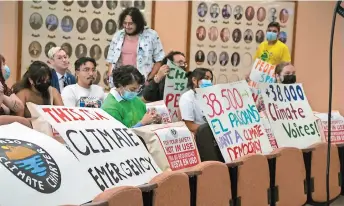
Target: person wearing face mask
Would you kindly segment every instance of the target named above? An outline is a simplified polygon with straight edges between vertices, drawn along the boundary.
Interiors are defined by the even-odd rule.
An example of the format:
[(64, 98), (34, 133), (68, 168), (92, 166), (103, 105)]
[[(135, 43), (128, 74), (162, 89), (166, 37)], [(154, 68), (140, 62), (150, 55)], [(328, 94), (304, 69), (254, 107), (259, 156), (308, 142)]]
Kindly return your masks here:
[(122, 65), (131, 65), (138, 69), (147, 81), (146, 84), (148, 84), (148, 81), (153, 79), (161, 66), (161, 62), (165, 55), (161, 41), (156, 31), (147, 27), (146, 22), (143, 15), (139, 9), (134, 7), (130, 7), (125, 9), (119, 16), (118, 26), (119, 30), (114, 35), (110, 45), (107, 57), (108, 67), (108, 73), (110, 86), (112, 87), (115, 82), (111, 78), (111, 72)]
[(262, 42), (259, 46), (257, 50), (253, 60), (258, 59), (260, 59), (273, 65), (277, 65), (281, 63), (282, 62), (291, 62), (291, 58), (290, 53), (288, 48), (285, 44), (278, 40), (278, 38), (280, 31), (280, 26), (278, 22), (273, 22), (268, 25), (266, 36), (266, 41)]
[(115, 87), (111, 89), (104, 102), (101, 108), (110, 115), (122, 123), (129, 128), (138, 127), (151, 124), (160, 121), (159, 115), (147, 112), (146, 107), (142, 100), (138, 96), (139, 93), (145, 81), (144, 76), (133, 66), (128, 65), (126, 66), (122, 66), (118, 68), (113, 71), (113, 78)]
[(19, 99), (11, 90), (7, 85), (6, 82), (9, 79), (10, 75), (10, 69), (6, 64), (5, 59), (1, 54), (0, 56), (0, 115), (7, 115), (12, 114), (21, 110), (24, 110), (24, 106), (22, 102)]
[(93, 58), (87, 57), (82, 57), (76, 61), (74, 65), (75, 67), (75, 71), (77, 79), (77, 83), (73, 85), (69, 85), (65, 87), (61, 95), (65, 106), (74, 107), (85, 107), (100, 108), (104, 99), (105, 94), (103, 88), (97, 85), (92, 84), (95, 79), (97, 73), (96, 66), (96, 62)]
[(25, 106), (25, 109), (16, 113), (18, 116), (22, 116), (28, 118), (32, 117), (26, 105), (27, 102), (31, 102), (38, 105), (52, 105), (63, 106), (63, 102), (61, 97), (59, 93), (56, 88), (50, 86), (51, 84), (51, 71), (49, 67), (46, 63), (39, 61), (34, 61), (29, 67), (27, 71), (23, 76), (22, 80), (13, 86), (13, 90)]
[(164, 94), (165, 82), (166, 76), (169, 72), (169, 68), (167, 65), (168, 60), (178, 67), (184, 70), (185, 72), (187, 64), (186, 61), (185, 56), (182, 52), (176, 51), (172, 51), (162, 60), (162, 64), (163, 64), (160, 68), (158, 72), (153, 79), (149, 81), (149, 83), (143, 90), (143, 99), (147, 102), (153, 102), (163, 100)]
[(198, 98), (197, 94), (195, 90), (197, 88), (203, 88), (207, 87), (212, 86), (213, 74), (211, 70), (204, 68), (198, 68), (187, 74), (188, 78), (188, 85), (189, 90), (182, 95), (179, 101), (179, 105), (181, 117), (190, 131), (195, 133), (200, 125), (206, 123), (206, 119), (200, 106), (198, 103)]
[(296, 83), (296, 72), (295, 68), (291, 63), (287, 62), (283, 62), (276, 66), (275, 71), (276, 82), (278, 83), (287, 84), (292, 84)]

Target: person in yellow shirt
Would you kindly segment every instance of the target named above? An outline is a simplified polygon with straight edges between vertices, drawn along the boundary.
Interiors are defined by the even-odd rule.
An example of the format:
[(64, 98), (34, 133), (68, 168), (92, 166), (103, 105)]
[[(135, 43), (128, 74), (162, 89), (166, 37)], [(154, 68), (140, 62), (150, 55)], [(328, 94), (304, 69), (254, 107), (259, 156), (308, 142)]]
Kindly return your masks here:
[(259, 46), (256, 52), (255, 56), (253, 60), (257, 59), (257, 58), (269, 63), (273, 65), (277, 65), (283, 62), (291, 62), (291, 59), (288, 47), (282, 42), (278, 40), (278, 38), (280, 31), (280, 26), (278, 22), (271, 22), (268, 26), (266, 36), (266, 41), (262, 42)]

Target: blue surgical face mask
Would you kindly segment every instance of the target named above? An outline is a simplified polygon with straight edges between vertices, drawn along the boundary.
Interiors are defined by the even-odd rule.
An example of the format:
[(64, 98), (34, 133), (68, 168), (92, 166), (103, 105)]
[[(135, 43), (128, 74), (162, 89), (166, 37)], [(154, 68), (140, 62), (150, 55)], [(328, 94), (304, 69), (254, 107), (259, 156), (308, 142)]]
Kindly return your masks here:
[(6, 65), (5, 65), (3, 69), (4, 69), (4, 79), (7, 80), (9, 79), (10, 75), (11, 72), (9, 67)]
[(212, 86), (212, 84), (211, 80), (202, 79), (201, 82), (202, 83), (198, 86), (201, 88), (203, 88), (207, 87)]
[(134, 92), (126, 90), (124, 90), (124, 92), (122, 96), (122, 98), (128, 101), (133, 100), (138, 94), (138, 92)]
[(277, 40), (277, 33), (273, 32), (268, 32), (267, 31), (266, 36), (267, 41), (273, 41)]

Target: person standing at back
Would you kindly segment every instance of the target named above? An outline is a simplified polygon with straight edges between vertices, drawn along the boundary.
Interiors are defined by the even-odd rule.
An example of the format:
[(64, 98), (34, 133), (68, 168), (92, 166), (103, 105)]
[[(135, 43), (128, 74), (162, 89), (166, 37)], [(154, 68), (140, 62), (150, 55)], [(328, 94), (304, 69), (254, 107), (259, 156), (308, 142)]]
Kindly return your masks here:
[(161, 62), (165, 56), (162, 44), (156, 31), (145, 26), (147, 25), (143, 15), (140, 10), (134, 7), (131, 7), (124, 10), (120, 15), (118, 25), (120, 30), (115, 33), (111, 42), (107, 58), (108, 65), (108, 72), (110, 87), (114, 86), (111, 75), (113, 70), (118, 68), (121, 66), (130, 65), (137, 68), (145, 78), (147, 82), (155, 77), (161, 65)]
[(57, 89), (57, 90), (60, 94), (66, 86), (77, 83), (75, 77), (71, 74), (67, 72), (67, 70), (70, 64), (69, 62), (69, 58), (65, 51), (60, 47), (54, 47), (49, 50), (48, 55), (49, 60), (48, 61), (49, 63), (53, 68), (51, 72), (52, 73), (51, 86)]
[(85, 107), (100, 108), (104, 99), (105, 94), (104, 93), (103, 88), (97, 85), (92, 84), (95, 78), (97, 73), (96, 66), (96, 62), (93, 58), (87, 57), (82, 57), (76, 61), (74, 65), (77, 78), (77, 83), (73, 85), (69, 85), (65, 87), (61, 95), (63, 100), (64, 105), (70, 107)]
[(259, 46), (256, 52), (255, 56), (253, 60), (258, 59), (260, 59), (268, 63), (273, 65), (277, 65), (283, 62), (291, 62), (291, 58), (290, 53), (288, 48), (285, 44), (278, 40), (278, 38), (280, 31), (280, 26), (278, 22), (271, 22), (268, 26), (266, 36), (266, 41), (262, 42)]

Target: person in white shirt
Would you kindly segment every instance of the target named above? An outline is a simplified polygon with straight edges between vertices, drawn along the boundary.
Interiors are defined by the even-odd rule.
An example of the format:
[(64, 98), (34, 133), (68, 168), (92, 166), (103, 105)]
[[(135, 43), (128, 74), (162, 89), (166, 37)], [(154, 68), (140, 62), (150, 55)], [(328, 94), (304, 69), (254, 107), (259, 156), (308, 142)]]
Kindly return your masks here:
[(206, 119), (200, 106), (198, 103), (198, 97), (195, 90), (197, 88), (202, 88), (212, 86), (213, 74), (211, 70), (204, 68), (198, 68), (187, 74), (188, 78), (188, 82), (187, 87), (188, 85), (189, 90), (182, 95), (179, 101), (179, 107), (182, 120), (183, 120), (188, 128), (191, 132), (195, 133), (200, 125), (206, 123)]
[(97, 73), (96, 66), (96, 62), (93, 58), (87, 57), (82, 57), (75, 62), (75, 68), (77, 80), (76, 84), (65, 87), (62, 93), (62, 98), (65, 106), (70, 107), (85, 107), (100, 108), (103, 102), (105, 95), (103, 88), (97, 85), (92, 84), (95, 78)]

